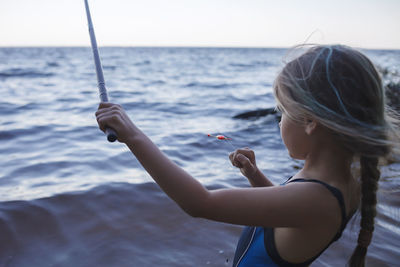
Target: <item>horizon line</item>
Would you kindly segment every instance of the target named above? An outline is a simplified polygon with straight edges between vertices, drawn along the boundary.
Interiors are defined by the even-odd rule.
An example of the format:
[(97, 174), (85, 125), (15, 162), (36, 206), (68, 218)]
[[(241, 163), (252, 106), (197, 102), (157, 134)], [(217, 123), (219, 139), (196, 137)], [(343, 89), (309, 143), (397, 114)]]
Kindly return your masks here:
[[(298, 47), (298, 45), (288, 46), (252, 46), (218, 45), (99, 45), (98, 48), (160, 48), (206, 48), (237, 49), (289, 49)], [(86, 48), (90, 48), (90, 45), (29, 45), (4, 45), (0, 44), (0, 48)], [(389, 51), (400, 50), (400, 48), (386, 48), (372, 47), (374, 48), (350, 46), (357, 49), (368, 50), (387, 50)], [(319, 45), (319, 44), (304, 44), (305, 46), (310, 45)], [(323, 45), (327, 44), (320, 44)]]

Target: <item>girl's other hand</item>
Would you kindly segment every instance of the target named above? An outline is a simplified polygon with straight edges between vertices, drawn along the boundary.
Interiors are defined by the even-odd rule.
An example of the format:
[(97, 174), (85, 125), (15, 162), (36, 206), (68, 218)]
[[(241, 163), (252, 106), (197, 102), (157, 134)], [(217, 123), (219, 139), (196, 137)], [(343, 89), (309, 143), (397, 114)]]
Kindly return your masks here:
[(104, 132), (106, 128), (112, 128), (116, 133), (118, 137), (119, 142), (127, 143), (129, 139), (133, 138), (140, 132), (138, 128), (134, 125), (124, 110), (120, 105), (107, 102), (108, 103), (102, 102), (99, 106), (98, 110), (95, 114), (100, 129)]
[(256, 174), (258, 170), (258, 168), (256, 165), (255, 155), (254, 151), (246, 147), (247, 148), (244, 148), (238, 149), (231, 153), (230, 153), (229, 157), (232, 164), (234, 166), (240, 169), (241, 173), (250, 180), (252, 180)]

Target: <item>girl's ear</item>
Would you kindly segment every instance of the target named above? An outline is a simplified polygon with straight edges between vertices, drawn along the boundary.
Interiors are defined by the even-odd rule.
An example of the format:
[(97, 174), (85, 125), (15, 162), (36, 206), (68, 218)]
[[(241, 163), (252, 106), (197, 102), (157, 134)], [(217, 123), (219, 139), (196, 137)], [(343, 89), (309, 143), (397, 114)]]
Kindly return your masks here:
[(307, 135), (309, 135), (313, 134), (316, 129), (318, 124), (316, 120), (311, 118), (307, 118), (306, 120), (305, 118), (305, 131)]

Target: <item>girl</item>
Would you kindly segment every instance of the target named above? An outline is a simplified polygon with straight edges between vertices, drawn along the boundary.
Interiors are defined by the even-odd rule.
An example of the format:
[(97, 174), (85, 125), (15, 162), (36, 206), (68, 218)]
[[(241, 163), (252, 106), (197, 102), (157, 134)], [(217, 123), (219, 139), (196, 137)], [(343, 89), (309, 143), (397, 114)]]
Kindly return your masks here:
[[(362, 266), (373, 233), (376, 201), (376, 192), (379, 178), (378, 159), (388, 154), (393, 145), (398, 145), (393, 138), (397, 138), (395, 129), (385, 110), (384, 92), (380, 78), (372, 63), (361, 53), (348, 47), (336, 45), (312, 47), (302, 55), (288, 63), (279, 74), (273, 86), (278, 108), (282, 113), (281, 136), (292, 158), (306, 160), (302, 169), (282, 185), (275, 187), (257, 167), (254, 152), (247, 148), (237, 150), (229, 155), (231, 161), (249, 181), (254, 188), (208, 190), (186, 172), (171, 161), (134, 125), (120, 106), (109, 103), (101, 103), (96, 115), (100, 129), (104, 131), (107, 126), (116, 131), (119, 141), (125, 143), (147, 171), (165, 192), (186, 212), (191, 216), (246, 226), (238, 245), (233, 266), (307, 266), (313, 261), (333, 242), (339, 238), (348, 221), (361, 204), (361, 227), (357, 246), (350, 260), (350, 266)], [(356, 157), (360, 160), (361, 176), (359, 180), (351, 174), (351, 165)]]

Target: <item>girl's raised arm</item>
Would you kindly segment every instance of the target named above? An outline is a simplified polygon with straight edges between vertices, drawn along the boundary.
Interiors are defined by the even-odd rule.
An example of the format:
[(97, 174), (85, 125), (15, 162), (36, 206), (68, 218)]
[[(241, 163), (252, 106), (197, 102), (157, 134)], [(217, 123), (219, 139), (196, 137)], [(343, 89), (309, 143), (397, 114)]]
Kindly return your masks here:
[[(299, 227), (320, 224), (324, 211), (333, 209), (329, 205), (337, 205), (334, 198), (329, 202), (329, 197), (321, 186), (307, 183), (295, 183), (284, 186), (236, 189), (208, 190), (195, 179), (165, 156), (152, 141), (135, 126), (120, 106), (109, 103), (101, 103), (96, 115), (100, 129), (104, 130), (108, 126), (116, 131), (119, 141), (125, 143), (150, 175), (166, 194), (172, 199), (186, 212), (191, 216), (198, 217), (224, 222), (243, 225), (254, 225), (270, 227)], [(316, 199), (327, 199), (328, 201), (315, 201)], [(327, 215), (327, 222), (331, 218)]]

